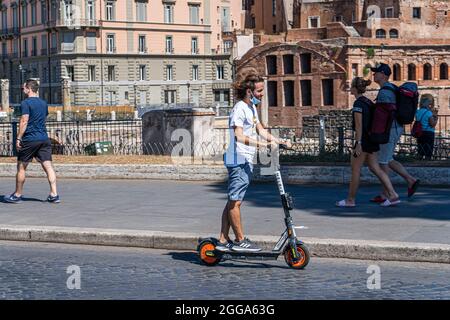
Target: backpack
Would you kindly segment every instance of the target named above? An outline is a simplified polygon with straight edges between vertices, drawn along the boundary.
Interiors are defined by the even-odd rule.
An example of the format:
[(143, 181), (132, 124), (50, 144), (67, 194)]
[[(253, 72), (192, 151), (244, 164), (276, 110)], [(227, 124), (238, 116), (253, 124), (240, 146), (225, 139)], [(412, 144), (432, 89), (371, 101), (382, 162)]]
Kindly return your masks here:
[(420, 119), (415, 121), (413, 126), (411, 130), (411, 135), (416, 138), (420, 138), (423, 134), (423, 127), (421, 122), (423, 118), (426, 114), (428, 112), (425, 112)]
[(404, 82), (401, 86), (394, 89), (388, 86), (383, 89), (392, 90), (396, 95), (396, 104), (397, 110), (395, 116), (396, 119), (399, 124), (404, 125), (413, 123), (418, 106), (419, 96), (418, 87), (416, 83), (410, 82)]
[(369, 137), (372, 142), (378, 144), (385, 144), (389, 142), (390, 132), (393, 121), (395, 117), (396, 105), (388, 103), (376, 103), (375, 107), (373, 112), (372, 121), (369, 132)]

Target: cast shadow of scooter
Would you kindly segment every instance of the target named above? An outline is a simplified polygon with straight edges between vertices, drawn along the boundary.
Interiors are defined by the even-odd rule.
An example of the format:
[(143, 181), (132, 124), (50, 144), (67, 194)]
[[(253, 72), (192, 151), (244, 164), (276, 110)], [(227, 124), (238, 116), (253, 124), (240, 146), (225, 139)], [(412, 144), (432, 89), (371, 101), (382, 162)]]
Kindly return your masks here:
[[(234, 260), (227, 260), (219, 263), (217, 266), (237, 268), (253, 268), (257, 269), (262, 268), (270, 268), (289, 269), (288, 266), (277, 265), (260, 261), (251, 261), (232, 259)], [(208, 267), (201, 263), (197, 253), (195, 252), (189, 252), (183, 251), (185, 252), (170, 252), (166, 254), (172, 256), (172, 259), (191, 263), (197, 265)], [(274, 261), (270, 261), (275, 264), (275, 259)]]
[[(22, 201), (25, 202), (38, 202), (42, 203), (46, 202), (46, 200), (38, 199), (36, 198), (22, 197)], [(0, 195), (0, 203), (11, 204), (4, 200), (5, 195)]]

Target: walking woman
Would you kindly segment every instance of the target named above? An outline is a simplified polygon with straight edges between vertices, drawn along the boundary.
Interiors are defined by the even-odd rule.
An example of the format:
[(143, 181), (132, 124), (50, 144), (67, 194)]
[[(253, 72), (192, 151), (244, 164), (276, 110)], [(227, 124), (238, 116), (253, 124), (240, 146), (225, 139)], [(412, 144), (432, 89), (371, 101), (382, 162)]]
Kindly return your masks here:
[(356, 207), (356, 195), (359, 185), (361, 168), (366, 161), (371, 170), (375, 174), (386, 189), (388, 193), (388, 199), (381, 204), (382, 207), (395, 205), (400, 203), (398, 195), (393, 188), (392, 184), (388, 176), (380, 167), (377, 158), (377, 153), (379, 150), (379, 145), (374, 143), (370, 140), (368, 132), (371, 124), (371, 109), (375, 106), (371, 100), (364, 96), (367, 87), (371, 84), (371, 80), (366, 80), (360, 77), (353, 78), (351, 86), (351, 94), (355, 96), (356, 100), (354, 103), (352, 111), (353, 119), (353, 127), (355, 142), (351, 158), (351, 163), (352, 175), (348, 195), (346, 199), (336, 202), (336, 206), (341, 207)]

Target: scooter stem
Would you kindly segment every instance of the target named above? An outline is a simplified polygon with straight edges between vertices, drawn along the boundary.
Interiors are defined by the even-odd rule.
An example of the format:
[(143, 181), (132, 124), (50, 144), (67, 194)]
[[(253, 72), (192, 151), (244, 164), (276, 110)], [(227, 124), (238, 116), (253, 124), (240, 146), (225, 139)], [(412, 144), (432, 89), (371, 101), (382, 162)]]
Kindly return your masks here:
[(278, 169), (276, 172), (275, 170), (275, 175), (277, 183), (278, 188), (281, 196), (285, 194), (285, 192), (284, 187), (281, 175), (281, 173)]

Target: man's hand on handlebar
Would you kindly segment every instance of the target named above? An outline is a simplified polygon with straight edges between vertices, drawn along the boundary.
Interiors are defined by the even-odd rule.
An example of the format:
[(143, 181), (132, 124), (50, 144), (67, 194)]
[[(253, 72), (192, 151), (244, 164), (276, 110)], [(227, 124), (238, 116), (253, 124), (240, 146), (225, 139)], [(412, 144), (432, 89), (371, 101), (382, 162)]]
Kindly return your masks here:
[(292, 149), (292, 144), (290, 140), (281, 140), (280, 143), (282, 145), (287, 149)]

